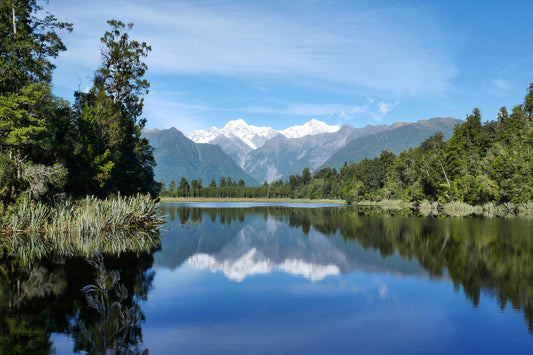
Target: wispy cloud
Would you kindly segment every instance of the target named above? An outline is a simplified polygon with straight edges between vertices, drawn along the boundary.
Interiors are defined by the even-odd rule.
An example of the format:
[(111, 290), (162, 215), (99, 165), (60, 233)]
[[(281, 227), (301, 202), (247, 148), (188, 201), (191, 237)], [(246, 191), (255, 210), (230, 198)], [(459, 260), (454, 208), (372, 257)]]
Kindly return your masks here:
[(391, 103), (389, 102), (381, 101), (378, 106), (378, 110), (382, 115), (386, 115), (390, 110), (398, 104), (398, 102)]
[(162, 93), (156, 92), (152, 92), (146, 97), (143, 115), (145, 117), (150, 117), (147, 128), (159, 128), (161, 129), (173, 127), (177, 128), (185, 134), (187, 134), (195, 129), (206, 129), (210, 127), (209, 123), (198, 113), (212, 109), (211, 108), (199, 105), (190, 105), (178, 101), (181, 97), (180, 92), (166, 92)]
[(284, 8), (228, 2), (177, 2), (112, 1), (96, 0), (86, 4), (86, 8), (80, 13), (80, 2), (56, 1), (54, 11), (63, 14), (77, 14), (72, 20), (76, 23), (77, 43), (70, 43), (70, 52), (67, 59), (91, 68), (96, 66), (98, 59), (98, 38), (102, 33), (95, 33), (95, 28), (105, 28), (104, 18), (119, 18), (136, 23), (135, 33), (152, 45), (153, 51), (149, 60), (150, 69), (159, 74), (174, 75), (217, 75), (239, 77), (265, 77), (275, 80), (297, 80), (303, 78), (337, 82), (371, 90), (383, 90), (394, 93), (433, 93), (445, 91), (456, 73), (455, 67), (435, 42), (419, 34), (407, 31), (401, 26), (402, 21), (418, 21), (418, 17), (431, 16), (423, 10), (407, 4), (401, 8), (388, 7), (373, 11), (361, 11), (351, 8), (335, 11), (306, 11), (306, 2), (295, 5), (288, 11)]

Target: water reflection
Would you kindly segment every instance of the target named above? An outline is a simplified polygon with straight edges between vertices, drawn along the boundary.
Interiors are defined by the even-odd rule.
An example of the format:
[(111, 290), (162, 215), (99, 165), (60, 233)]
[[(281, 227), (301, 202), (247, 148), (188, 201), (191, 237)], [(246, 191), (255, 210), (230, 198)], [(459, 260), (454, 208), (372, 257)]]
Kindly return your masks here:
[[(88, 263), (85, 255), (50, 255), (30, 261), (0, 246), (0, 354), (53, 353), (58, 344), (52, 344), (57, 333), (69, 336), (65, 352), (100, 353), (144, 353), (145, 347), (163, 352), (182, 348), (174, 347), (181, 341), (184, 351), (271, 352), (306, 352), (301, 349), (326, 353), (352, 350), (350, 334), (359, 334), (358, 342), (368, 344), (366, 350), (420, 352), (429, 348), (411, 348), (412, 344), (437, 346), (439, 341), (452, 343), (463, 330), (471, 328), (472, 307), (461, 300), (451, 300), (445, 290), (462, 289), (475, 308), (490, 295), (490, 306), (511, 307), (522, 312), (532, 332), (533, 306), (533, 226), (532, 220), (512, 219), (484, 219), (417, 218), (403, 212), (392, 211), (387, 215), (375, 215), (373, 209), (333, 208), (293, 208), (286, 206), (235, 208), (211, 208), (169, 204), (162, 209), (168, 220), (160, 245), (124, 250), (118, 255), (104, 254)], [(504, 324), (515, 326), (506, 332), (492, 321), (493, 331), (464, 332), (465, 342), (501, 333), (489, 346), (526, 327), (513, 320)], [(477, 308), (477, 325), (499, 317), (483, 308), (484, 303)], [(531, 334), (529, 338), (511, 339), (505, 345), (521, 343), (531, 350)], [(390, 342), (379, 342), (380, 328), (384, 334), (395, 333)], [(449, 347), (442, 351), (453, 352), (466, 349)], [(430, 277), (446, 282), (426, 282)], [(467, 313), (466, 320), (455, 320)], [(445, 329), (444, 336), (435, 329)]]
[(180, 224), (172, 223), (163, 244), (162, 252), (155, 255), (155, 265), (174, 268), (186, 262), (193, 267), (223, 272), (230, 280), (241, 281), (250, 275), (268, 273), (274, 270), (280, 270), (316, 281), (328, 276), (356, 271), (375, 271), (406, 275), (426, 275), (437, 278), (450, 277), (456, 290), (462, 287), (474, 306), (479, 304), (481, 294), (494, 295), (502, 310), (509, 305), (524, 313), (530, 331), (533, 331), (533, 226), (530, 220), (514, 219), (445, 218), (441, 219), (411, 217), (403, 213), (391, 211), (391, 215), (373, 215), (372, 210), (360, 210), (348, 208), (293, 208), (281, 206), (242, 208), (200, 208), (169, 204), (164, 211), (171, 220), (177, 220)]
[[(30, 264), (0, 248), (0, 354), (47, 354), (54, 353), (54, 346), (50, 339), (53, 333), (64, 333), (74, 340), (70, 351), (85, 351), (90, 354), (103, 353), (103, 345), (116, 347), (115, 353), (138, 353), (137, 345), (143, 337), (139, 322), (125, 328), (124, 325), (131, 325), (131, 321), (141, 315), (138, 305), (139, 300), (146, 299), (155, 274), (152, 270), (153, 258), (149, 253), (124, 253), (119, 256), (105, 256), (105, 264), (111, 270), (120, 270), (120, 282), (115, 283), (115, 288), (120, 284), (120, 297), (111, 289), (108, 328), (113, 329), (118, 318), (120, 330), (115, 337), (115, 341), (111, 342), (102, 331), (102, 317), (87, 301), (87, 294), (96, 299), (94, 290), (88, 289), (86, 285), (95, 285), (95, 279), (100, 279), (105, 269), (98, 270), (90, 266), (84, 258), (78, 257), (35, 260)], [(121, 320), (120, 313), (130, 320), (125, 322)]]

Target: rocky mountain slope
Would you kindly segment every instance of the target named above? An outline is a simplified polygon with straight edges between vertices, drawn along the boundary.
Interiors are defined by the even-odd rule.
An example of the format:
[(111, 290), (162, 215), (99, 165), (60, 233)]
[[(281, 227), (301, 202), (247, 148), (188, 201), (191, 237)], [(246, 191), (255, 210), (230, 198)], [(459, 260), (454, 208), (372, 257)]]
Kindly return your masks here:
[(290, 175), (299, 174), (307, 167), (312, 171), (327, 167), (339, 168), (346, 162), (357, 162), (365, 158), (377, 157), (384, 150), (390, 151), (396, 154), (410, 147), (415, 147), (436, 132), (442, 131), (446, 137), (450, 137), (456, 124), (462, 121), (451, 118), (433, 118), (412, 123), (398, 122), (391, 125), (370, 125), (360, 128), (355, 128), (349, 125), (331, 126), (316, 120), (312, 120), (301, 126), (294, 126), (282, 131), (276, 131), (269, 127), (257, 127), (247, 124), (242, 120), (231, 121), (220, 129), (214, 127), (207, 131), (193, 131), (188, 138), (175, 129), (150, 131), (145, 134), (155, 148), (155, 157), (158, 164), (155, 170), (157, 178), (178, 180), (182, 175), (188, 178), (201, 178), (206, 182), (214, 178), (218, 181), (223, 176), (231, 176), (233, 180), (243, 178), (248, 185), (287, 179)]
[(426, 139), (440, 130), (447, 140), (453, 133), (454, 126), (463, 121), (451, 118), (434, 118), (427, 120), (421, 120), (415, 123), (403, 125), (399, 127), (375, 134), (364, 136), (353, 140), (337, 151), (318, 168), (326, 167), (339, 168), (346, 162), (358, 162), (365, 158), (373, 158), (378, 156), (384, 150), (397, 154), (406, 149), (420, 145)]
[(220, 178), (229, 176), (236, 180), (243, 179), (248, 186), (258, 184), (258, 182), (245, 173), (220, 147), (214, 144), (198, 144), (189, 139), (174, 127), (169, 129), (145, 131), (143, 135), (149, 140), (151, 145), (155, 148), (154, 155), (157, 165), (154, 169), (155, 177), (158, 182), (161, 178), (168, 184), (171, 180), (175, 180), (177, 184), (182, 177), (186, 177), (189, 182), (193, 179), (202, 179), (204, 185), (208, 185), (213, 178), (218, 182)]

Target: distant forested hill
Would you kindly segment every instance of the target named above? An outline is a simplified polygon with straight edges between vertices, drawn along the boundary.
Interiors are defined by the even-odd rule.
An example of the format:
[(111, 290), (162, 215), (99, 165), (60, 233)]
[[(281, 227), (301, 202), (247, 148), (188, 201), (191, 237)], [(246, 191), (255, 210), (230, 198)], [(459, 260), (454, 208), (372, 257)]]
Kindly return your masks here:
[(154, 170), (156, 180), (163, 179), (167, 184), (172, 180), (178, 182), (183, 177), (190, 181), (193, 179), (202, 179), (204, 185), (209, 184), (212, 179), (219, 181), (221, 177), (230, 177), (237, 180), (243, 179), (248, 186), (253, 186), (258, 185), (258, 182), (245, 173), (219, 146), (211, 144), (203, 144), (195, 143), (189, 139), (181, 132), (174, 128), (169, 129), (144, 131), (142, 136), (146, 137), (154, 148), (154, 157), (157, 164)]
[(340, 149), (318, 169), (329, 167), (339, 169), (345, 163), (358, 162), (366, 158), (371, 158), (378, 157), (383, 150), (397, 154), (406, 149), (418, 146), (425, 140), (435, 133), (440, 131), (444, 134), (445, 138), (450, 138), (453, 133), (454, 126), (461, 123), (461, 120), (450, 118), (441, 118), (439, 117), (404, 125), (397, 128), (371, 135), (358, 138), (353, 140)]

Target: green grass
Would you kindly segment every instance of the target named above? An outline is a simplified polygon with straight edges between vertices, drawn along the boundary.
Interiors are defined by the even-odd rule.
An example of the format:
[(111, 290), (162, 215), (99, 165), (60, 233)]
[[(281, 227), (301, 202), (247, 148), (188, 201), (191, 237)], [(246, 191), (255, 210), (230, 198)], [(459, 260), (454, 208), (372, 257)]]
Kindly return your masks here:
[(69, 200), (59, 202), (51, 206), (38, 202), (25, 199), (14, 205), (10, 206), (4, 210), (1, 222), (0, 245), (5, 247), (10, 252), (16, 254), (26, 260), (33, 258), (40, 258), (50, 254), (68, 256), (75, 255), (90, 256), (100, 252), (118, 254), (127, 251), (147, 251), (158, 244), (158, 226), (164, 222), (162, 218), (158, 213), (158, 204), (147, 194), (128, 197), (119, 196), (102, 200), (89, 196), (85, 199), (74, 202)]
[(168, 197), (162, 197), (160, 202), (245, 202), (268, 203), (306, 203), (329, 204), (346, 204), (345, 200), (337, 199), (301, 199), (279, 198), (214, 198), (192, 197), (178, 197), (174, 198)]
[(454, 201), (445, 203), (432, 202), (425, 200), (420, 203), (418, 208), (419, 212), (422, 216), (449, 216), (456, 217), (473, 216), (496, 217), (509, 217), (516, 216), (533, 217), (533, 202), (518, 204), (510, 203), (498, 204), (491, 202), (481, 205), (474, 206), (458, 201)]

